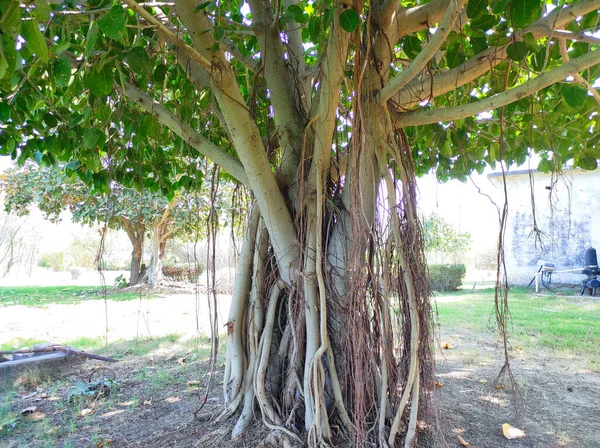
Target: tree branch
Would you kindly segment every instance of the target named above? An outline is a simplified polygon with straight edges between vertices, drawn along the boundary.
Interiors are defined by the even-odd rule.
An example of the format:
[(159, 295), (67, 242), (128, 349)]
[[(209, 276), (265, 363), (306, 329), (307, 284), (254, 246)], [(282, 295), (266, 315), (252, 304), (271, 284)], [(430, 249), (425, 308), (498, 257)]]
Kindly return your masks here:
[(551, 37), (563, 40), (574, 40), (580, 42), (587, 43), (593, 45), (600, 45), (600, 38), (590, 35), (585, 34), (582, 32), (575, 32), (564, 30), (555, 30), (549, 29), (548, 33)]
[(391, 111), (396, 128), (401, 128), (412, 126), (451, 121), (463, 118), (475, 116), (481, 113), (498, 108), (519, 100), (555, 83), (562, 81), (568, 76), (572, 76), (583, 70), (600, 63), (600, 50), (595, 50), (549, 71), (517, 87), (476, 102), (443, 109), (431, 110), (422, 110), (400, 114)]
[(320, 85), (317, 103), (309, 123), (314, 123), (314, 143), (313, 158), (322, 163), (323, 173), (317, 174), (318, 163), (313, 163), (310, 175), (312, 187), (316, 189), (316, 175), (322, 176), (330, 171), (332, 142), (336, 121), (336, 113), (347, 56), (350, 39), (350, 34), (342, 29), (339, 18), (341, 13), (338, 7), (336, 13), (330, 34), (326, 54), (322, 62), (321, 69)]
[(295, 95), (297, 86), (291, 76), (289, 64), (286, 60), (276, 21), (273, 20), (273, 16), (268, 3), (262, 0), (249, 0), (253, 21), (253, 28), (257, 38), (264, 68), (264, 77), (270, 92), (270, 100), (274, 110), (274, 119), (278, 131), (279, 143), (282, 148), (282, 170), (286, 179), (293, 179), (299, 163), (299, 151), (302, 140), (303, 122), (300, 112), (302, 108), (302, 103), (298, 102), (298, 95)]
[[(459, 66), (432, 77), (427, 76), (422, 79), (410, 82), (395, 95), (391, 98), (395, 106), (402, 109), (409, 109), (424, 100), (437, 97), (470, 82), (486, 73), (498, 64), (507, 58), (506, 49), (509, 44), (503, 46), (491, 47)], [(600, 0), (583, 0), (561, 9), (556, 9), (547, 16), (540, 19), (526, 29), (515, 32), (514, 40), (521, 40), (524, 34), (532, 33), (536, 39), (550, 36), (555, 28), (562, 28), (575, 18), (594, 10), (600, 8)]]
[[(211, 77), (213, 91), (220, 108), (240, 160), (245, 170), (249, 186), (254, 193), (262, 216), (270, 235), (282, 278), (289, 284), (293, 278), (293, 268), (297, 266), (299, 254), (295, 227), (283, 195), (277, 183), (264, 147), (257, 125), (244, 101), (235, 74), (222, 51), (215, 51), (212, 57), (220, 63), (220, 75)], [(192, 0), (178, 0), (176, 4), (181, 18), (186, 26), (195, 48), (206, 48), (207, 39), (212, 39), (212, 33), (205, 33), (213, 27), (202, 12), (194, 13), (196, 3)]]
[[(600, 106), (600, 95), (596, 89), (579, 73), (573, 75), (576, 82), (584, 86), (588, 91), (595, 99)], [(566, 44), (566, 40), (562, 39), (559, 42), (559, 48), (562, 58), (565, 63), (568, 63), (570, 60), (568, 53)]]
[(438, 29), (430, 40), (409, 66), (404, 69), (401, 73), (389, 81), (377, 96), (377, 100), (382, 103), (386, 102), (394, 94), (414, 78), (427, 64), (434, 56), (443, 43), (450, 32), (453, 29), (463, 7), (467, 2), (467, 0), (450, 0), (445, 13), (439, 24)]
[(394, 27), (398, 29), (402, 36), (426, 29), (441, 20), (451, 0), (434, 0), (429, 3), (407, 9), (401, 6), (401, 2), (398, 2), (398, 6), (395, 12), (396, 18)]
[(157, 19), (134, 0), (122, 0), (137, 13), (152, 25), (156, 26), (157, 30), (169, 41), (186, 52), (190, 57), (196, 61), (206, 70), (210, 73), (215, 68), (212, 62), (178, 37), (166, 26)]
[(180, 118), (150, 96), (138, 88), (131, 84), (126, 84), (122, 89), (123, 93), (129, 98), (139, 105), (143, 109), (150, 113), (160, 122), (169, 128), (178, 135), (191, 146), (198, 150), (201, 154), (210, 159), (217, 164), (243, 184), (249, 186), (248, 178), (241, 163), (232, 156), (221, 149), (192, 128)]

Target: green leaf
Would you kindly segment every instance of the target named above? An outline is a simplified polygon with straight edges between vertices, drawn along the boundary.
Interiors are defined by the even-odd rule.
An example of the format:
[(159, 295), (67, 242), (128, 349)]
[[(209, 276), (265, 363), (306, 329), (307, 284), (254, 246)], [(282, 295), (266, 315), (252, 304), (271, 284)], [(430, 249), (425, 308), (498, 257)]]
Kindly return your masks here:
[(319, 40), (320, 33), (321, 27), (321, 21), (320, 17), (315, 15), (310, 18), (308, 25), (308, 30), (311, 42), (318, 42)]
[(510, 16), (512, 20), (512, 26), (516, 29), (521, 29), (525, 28), (542, 16), (542, 0), (512, 0), (510, 7)]
[(472, 19), (471, 22), (471, 28), (474, 30), (480, 30), (485, 32), (491, 29), (495, 26), (498, 21), (498, 17), (493, 15), (488, 14), (484, 14), (479, 16)]
[(414, 35), (410, 35), (404, 37), (401, 42), (402, 43), (402, 47), (404, 51), (408, 58), (413, 59), (421, 52), (422, 48), (422, 43), (420, 39)]
[(524, 42), (518, 41), (512, 43), (507, 46), (506, 50), (507, 54), (512, 60), (517, 61), (521, 61), (527, 56), (528, 50), (527, 46)]
[(359, 19), (358, 13), (353, 9), (349, 8), (344, 11), (340, 14), (340, 24), (343, 29), (348, 32), (353, 32), (358, 27)]
[(50, 128), (54, 128), (58, 125), (58, 121), (56, 117), (52, 114), (50, 113), (46, 113), (43, 118), (44, 123)]
[(540, 46), (537, 44), (537, 40), (533, 34), (534, 33), (527, 33), (522, 36), (523, 41), (527, 46), (527, 47), (530, 51), (535, 52), (539, 51)]
[(95, 128), (89, 128), (84, 132), (83, 137), (84, 146), (88, 149), (92, 149), (98, 144), (104, 144), (104, 134), (99, 129)]
[(504, 11), (507, 4), (510, 3), (510, 0), (490, 0), (490, 5), (492, 9), (493, 14), (498, 14)]
[(219, 41), (223, 38), (224, 34), (224, 30), (223, 28), (219, 26), (215, 26), (214, 29), (213, 36), (215, 40), (215, 41)]
[(89, 57), (96, 43), (98, 37), (99, 29), (97, 21), (92, 23), (90, 27), (88, 33), (85, 43), (85, 47), (84, 56)]
[(163, 83), (166, 76), (168, 70), (166, 66), (164, 64), (160, 64), (155, 68), (153, 78), (155, 83)]
[(206, 108), (210, 105), (211, 101), (211, 90), (208, 88), (206, 88), (201, 91), (199, 96), (198, 107), (202, 109)]
[(540, 50), (535, 53), (531, 59), (531, 65), (536, 72), (540, 72), (544, 69), (544, 65), (546, 61), (546, 47), (544, 46), (539, 49)]
[(35, 17), (39, 20), (43, 22), (49, 21), (51, 16), (51, 9), (49, 5), (46, 0), (35, 0), (35, 7), (33, 11)]
[(68, 60), (64, 57), (55, 61), (53, 67), (54, 75), (56, 84), (61, 87), (67, 87), (71, 77), (71, 66)]
[(40, 59), (47, 63), (49, 59), (48, 47), (40, 30), (39, 23), (34, 19), (23, 22), (21, 33), (26, 42), (27, 47), (31, 52), (36, 54)]
[(573, 108), (577, 108), (585, 105), (586, 100), (588, 92), (586, 88), (578, 84), (572, 83), (567, 83), (565, 84), (561, 84), (560, 88), (561, 94), (566, 103)]
[(469, 18), (473, 18), (477, 16), (482, 13), (486, 12), (488, 7), (488, 0), (469, 0), (467, 6), (467, 15)]
[(3, 64), (4, 68), (4, 75), (0, 75), (0, 79), (4, 77), (11, 77), (16, 68), (18, 55), (15, 48), (15, 44), (12, 38), (6, 35), (2, 35), (0, 38), (0, 57), (1, 61), (0, 64)]
[(44, 154), (43, 153), (39, 151), (35, 151), (35, 152), (33, 156), (36, 163), (41, 164), (43, 159)]
[(17, 33), (18, 28), (21, 22), (21, 9), (18, 1), (13, 1), (8, 3), (9, 10), (2, 11), (2, 15), (0, 18), (0, 30), (8, 35), (13, 36)]
[(296, 5), (290, 5), (286, 11), (286, 17), (288, 21), (293, 21), (302, 24), (307, 22), (309, 18), (308, 16), (300, 6)]
[(471, 37), (470, 40), (471, 45), (475, 54), (478, 54), (487, 49), (488, 47), (487, 39), (485, 35), (484, 36), (478, 37)]
[(201, 3), (194, 8), (194, 12), (198, 12), (207, 8), (212, 2), (213, 1), (206, 1)]
[(151, 61), (149, 56), (147, 52), (144, 48), (138, 46), (127, 52), (123, 60), (130, 67), (133, 72), (140, 74), (144, 76), (149, 76), (153, 69)]
[(110, 38), (114, 40), (118, 40), (122, 39), (125, 28), (126, 20), (126, 11), (121, 5), (117, 4), (112, 7), (109, 12), (102, 17), (98, 22), (99, 28)]
[(583, 29), (587, 29), (595, 27), (598, 22), (599, 14), (599, 10), (595, 10), (585, 15), (584, 15), (579, 23), (579, 27)]
[(114, 82), (114, 77), (111, 64), (107, 64), (100, 70), (91, 69), (87, 77), (87, 85), (93, 95), (99, 98), (111, 94)]
[(6, 101), (2, 101), (1, 103), (0, 101), (0, 122), (6, 123), (10, 118), (11, 111), (11, 107), (9, 105)]
[(77, 161), (69, 161), (65, 166), (65, 170), (76, 171), (81, 167), (81, 162)]
[(447, 64), (450, 69), (454, 68), (462, 64), (466, 59), (464, 52), (461, 45), (455, 45), (447, 50), (446, 55)]
[(63, 53), (68, 50), (71, 46), (71, 42), (63, 42), (49, 49), (52, 56), (57, 57), (58, 57)]
[(586, 170), (593, 170), (597, 169), (598, 165), (597, 159), (587, 154), (584, 154), (574, 159), (574, 166)]

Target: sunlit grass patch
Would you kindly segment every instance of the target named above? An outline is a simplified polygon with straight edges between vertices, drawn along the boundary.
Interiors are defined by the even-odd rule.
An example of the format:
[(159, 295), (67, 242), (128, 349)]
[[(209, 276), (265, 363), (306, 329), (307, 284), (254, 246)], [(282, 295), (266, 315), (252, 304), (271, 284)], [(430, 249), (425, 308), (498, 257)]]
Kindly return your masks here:
[[(0, 307), (17, 305), (28, 306), (42, 306), (52, 304), (73, 304), (91, 300), (97, 300), (106, 298), (110, 300), (121, 301), (133, 300), (140, 297), (140, 293), (136, 291), (126, 290), (126, 291), (113, 288), (109, 288), (104, 291), (102, 287), (78, 286), (27, 286), (23, 287), (0, 287)], [(144, 298), (151, 297), (147, 293), (143, 293)]]
[[(509, 323), (509, 335), (512, 345), (522, 346), (531, 348), (542, 347), (565, 356), (573, 355), (585, 357), (592, 360), (600, 358), (600, 300), (595, 298), (571, 296), (567, 297), (552, 293), (537, 294), (523, 287), (510, 288), (508, 300), (511, 319)], [(435, 297), (440, 327), (450, 332), (459, 332), (462, 328), (483, 332), (494, 332), (496, 327), (494, 311), (494, 289), (489, 289), (472, 291), (468, 289), (446, 294), (440, 294)]]

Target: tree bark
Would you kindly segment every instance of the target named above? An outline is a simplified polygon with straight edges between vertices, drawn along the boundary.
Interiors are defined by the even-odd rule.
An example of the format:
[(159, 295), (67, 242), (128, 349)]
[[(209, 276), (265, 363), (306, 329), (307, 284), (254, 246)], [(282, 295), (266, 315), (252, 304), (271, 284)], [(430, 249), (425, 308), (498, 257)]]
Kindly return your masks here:
[(133, 223), (128, 219), (124, 217), (121, 217), (121, 221), (132, 245), (132, 250), (129, 286), (137, 285), (142, 279), (140, 275), (143, 256), (143, 247), (145, 236), (146, 226), (141, 222), (141, 218), (137, 222)]

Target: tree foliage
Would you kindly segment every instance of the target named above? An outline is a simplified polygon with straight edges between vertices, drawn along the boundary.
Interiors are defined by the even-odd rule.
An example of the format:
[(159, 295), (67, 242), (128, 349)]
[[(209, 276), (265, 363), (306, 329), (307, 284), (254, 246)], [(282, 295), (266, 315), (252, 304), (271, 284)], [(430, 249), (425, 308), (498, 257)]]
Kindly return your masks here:
[(440, 216), (434, 213), (423, 219), (424, 249), (427, 252), (435, 252), (443, 256), (448, 255), (452, 256), (461, 254), (468, 250), (469, 244), (471, 240), (470, 234), (465, 232), (461, 232)]
[[(0, 175), (0, 192), (4, 193), (4, 205), (7, 212), (22, 216), (27, 215), (33, 205), (39, 208), (47, 219), (53, 222), (60, 221), (62, 211), (68, 210), (73, 221), (88, 225), (106, 224), (112, 229), (123, 230), (127, 233), (133, 246), (130, 285), (147, 279), (139, 278), (143, 255), (142, 251), (147, 232), (151, 235), (151, 240), (158, 239), (159, 253), (153, 254), (154, 258), (164, 256), (164, 249), (167, 241), (176, 236), (185, 239), (196, 239), (203, 236), (198, 234), (212, 209), (221, 217), (227, 217), (230, 207), (227, 194), (231, 192), (231, 186), (226, 183), (222, 185), (215, 202), (212, 206), (206, 192), (198, 184), (196, 193), (181, 191), (169, 201), (161, 191), (151, 192), (144, 188), (140, 191), (112, 182), (109, 192), (100, 191), (92, 195), (88, 186), (74, 174), (67, 176), (63, 166), (39, 168), (31, 163), (20, 169), (10, 169)], [(159, 267), (152, 258), (147, 269), (156, 275)]]
[(559, 169), (568, 159), (584, 169), (596, 169), (599, 150), (597, 81), (600, 58), (597, 34), (599, 0), (493, 0), (257, 1), (176, 1), (152, 4), (96, 0), (84, 4), (44, 0), (22, 5), (16, 0), (0, 0), (0, 93), (0, 152), (22, 163), (31, 158), (43, 165), (63, 164), (95, 192), (109, 191), (113, 181), (125, 187), (141, 186), (170, 198), (180, 189), (194, 187), (203, 177), (204, 157), (251, 191), (255, 202), (248, 223), (229, 317), (224, 381), (225, 418), (241, 410), (232, 437), (242, 434), (257, 414), (281, 443), (303, 438), (314, 446), (349, 441), (354, 445), (411, 446), (417, 437), (420, 401), (428, 401), (433, 385), (429, 293), (423, 258), (423, 239), (416, 212), (415, 175), (434, 169), (439, 179), (461, 178), (488, 165), (521, 163), (532, 151), (540, 155), (540, 170)]

